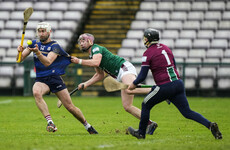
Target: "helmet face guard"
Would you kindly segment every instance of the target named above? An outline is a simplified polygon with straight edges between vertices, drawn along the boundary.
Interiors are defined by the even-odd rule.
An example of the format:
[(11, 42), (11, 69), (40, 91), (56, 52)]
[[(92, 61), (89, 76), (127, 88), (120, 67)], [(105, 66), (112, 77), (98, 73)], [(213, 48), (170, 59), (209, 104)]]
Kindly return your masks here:
[[(36, 34), (39, 38), (38, 34), (38, 30), (41, 29), (46, 29), (46, 32), (49, 33), (51, 32), (51, 27), (49, 23), (45, 22), (41, 22), (39, 23), (38, 23), (36, 31)], [(42, 39), (39, 40), (42, 42), (44, 42), (49, 38), (50, 34), (48, 34), (46, 38)]]
[(148, 46), (151, 42), (151, 44), (155, 44), (159, 42), (160, 38), (160, 34), (158, 30), (152, 28), (149, 28), (145, 29), (144, 33), (144, 37), (143, 41), (145, 46), (148, 48)]
[[(94, 41), (94, 36), (93, 35), (88, 33), (83, 33), (85, 34), (81, 34), (78, 39), (78, 43), (80, 47), (80, 50), (84, 51), (82, 52), (87, 52), (89, 48), (93, 45)], [(80, 45), (81, 40), (87, 41), (89, 43), (89, 47), (85, 48), (82, 48)]]

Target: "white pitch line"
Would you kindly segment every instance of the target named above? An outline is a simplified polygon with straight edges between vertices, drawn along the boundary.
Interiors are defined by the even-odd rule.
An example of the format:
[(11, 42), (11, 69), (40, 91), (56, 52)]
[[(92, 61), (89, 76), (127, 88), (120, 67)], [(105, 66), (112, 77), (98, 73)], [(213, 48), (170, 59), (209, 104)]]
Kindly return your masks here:
[(0, 104), (7, 104), (12, 102), (12, 100), (6, 100), (4, 101), (0, 101)]
[(115, 147), (113, 145), (99, 145), (98, 148), (104, 148)]
[(11, 99), (8, 100), (0, 101), (0, 104), (8, 104), (14, 102), (33, 102), (33, 100), (32, 99), (24, 100), (9, 100)]
[(33, 99), (29, 99), (27, 100), (13, 100), (16, 102), (33, 102)]

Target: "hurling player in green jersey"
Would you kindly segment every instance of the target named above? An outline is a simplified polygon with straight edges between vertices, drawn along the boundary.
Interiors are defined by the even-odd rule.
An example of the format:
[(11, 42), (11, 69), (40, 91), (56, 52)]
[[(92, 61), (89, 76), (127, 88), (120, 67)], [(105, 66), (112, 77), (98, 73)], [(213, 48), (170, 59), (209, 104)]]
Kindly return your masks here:
[[(105, 74), (103, 73), (105, 72), (114, 78), (119, 82), (129, 85), (135, 80), (137, 75), (135, 67), (132, 64), (121, 57), (113, 54), (106, 48), (102, 46), (98, 45), (94, 43), (94, 37), (93, 35), (88, 33), (83, 33), (85, 34), (80, 35), (78, 41), (80, 48), (83, 52), (85, 52), (89, 53), (89, 55), (90, 59), (80, 59), (76, 57), (71, 56), (71, 61), (74, 63), (96, 68), (95, 69), (96, 73), (87, 81), (78, 85), (78, 89), (82, 89), (82, 86), (85, 90), (88, 86), (92, 85), (97, 82), (104, 79)], [(121, 90), (121, 94), (122, 102), (124, 109), (135, 117), (139, 119), (141, 118), (141, 110), (133, 105), (133, 102), (134, 94), (146, 93), (150, 92), (151, 88), (147, 88), (143, 89), (138, 88), (134, 90), (133, 91), (125, 89), (126, 90)], [(146, 132), (148, 134), (153, 134), (157, 126), (157, 125), (154, 121), (149, 120), (148, 126)]]

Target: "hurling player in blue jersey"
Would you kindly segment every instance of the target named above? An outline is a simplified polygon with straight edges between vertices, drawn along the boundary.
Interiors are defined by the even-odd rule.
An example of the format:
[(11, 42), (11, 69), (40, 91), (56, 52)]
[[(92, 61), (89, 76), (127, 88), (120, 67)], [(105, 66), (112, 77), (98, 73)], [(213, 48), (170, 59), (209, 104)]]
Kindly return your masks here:
[(181, 80), (177, 70), (174, 58), (172, 52), (166, 45), (159, 43), (160, 35), (159, 31), (151, 28), (149, 28), (144, 31), (144, 37), (143, 41), (147, 49), (144, 53), (142, 59), (142, 65), (141, 70), (138, 76), (134, 82), (128, 87), (129, 91), (135, 89), (137, 85), (146, 79), (149, 70), (151, 70), (154, 79), (156, 83), (156, 86), (153, 86), (151, 91), (144, 99), (142, 103), (141, 120), (139, 124), (139, 130), (136, 130), (131, 127), (128, 128), (128, 131), (134, 136), (139, 139), (145, 139), (145, 132), (148, 122), (150, 114), (150, 110), (157, 104), (165, 100), (169, 99), (177, 108), (180, 112), (185, 118), (193, 120), (201, 124), (207, 128), (210, 129), (215, 139), (222, 139), (222, 135), (218, 127), (217, 123), (211, 122), (205, 118), (200, 114), (190, 109), (189, 104), (186, 97), (184, 85), (182, 80)]
[(43, 94), (44, 95), (48, 93), (51, 92), (55, 93), (66, 109), (77, 119), (84, 125), (87, 131), (91, 134), (97, 134), (97, 132), (86, 120), (83, 114), (80, 109), (75, 106), (72, 102), (71, 98), (65, 84), (60, 75), (63, 75), (65, 72), (65, 68), (71, 63), (69, 54), (64, 51), (56, 41), (52, 41), (50, 37), (51, 32), (52, 32), (50, 24), (46, 22), (40, 22), (37, 26), (36, 32), (39, 40), (33, 40), (31, 45), (24, 49), (22, 46), (18, 46), (17, 50), (22, 52), (22, 62), (32, 51), (33, 53), (34, 62), (36, 70), (36, 78), (35, 82), (33, 86), (33, 93), (37, 106), (43, 115), (46, 119), (48, 124), (47, 127), (47, 131), (52, 132), (57, 131), (57, 127), (54, 124), (50, 115), (47, 104), (43, 98)]

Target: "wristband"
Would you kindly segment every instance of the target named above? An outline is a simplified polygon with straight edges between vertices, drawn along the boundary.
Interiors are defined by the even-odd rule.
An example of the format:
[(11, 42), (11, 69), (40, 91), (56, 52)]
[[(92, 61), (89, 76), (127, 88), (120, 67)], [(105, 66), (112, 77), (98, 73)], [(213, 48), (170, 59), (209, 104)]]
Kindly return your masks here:
[(82, 63), (82, 59), (79, 59), (79, 63), (77, 63), (81, 65)]

